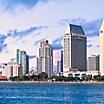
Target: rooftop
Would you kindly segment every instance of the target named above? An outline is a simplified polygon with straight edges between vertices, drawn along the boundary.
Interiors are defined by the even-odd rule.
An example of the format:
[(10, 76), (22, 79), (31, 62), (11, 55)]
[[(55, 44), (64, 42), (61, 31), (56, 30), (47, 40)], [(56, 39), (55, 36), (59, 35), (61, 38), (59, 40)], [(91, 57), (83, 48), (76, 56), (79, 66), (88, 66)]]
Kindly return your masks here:
[(69, 33), (70, 35), (70, 33), (81, 34), (85, 35), (84, 30), (83, 32), (82, 26), (72, 24), (68, 24), (66, 30), (65, 29), (65, 34)]

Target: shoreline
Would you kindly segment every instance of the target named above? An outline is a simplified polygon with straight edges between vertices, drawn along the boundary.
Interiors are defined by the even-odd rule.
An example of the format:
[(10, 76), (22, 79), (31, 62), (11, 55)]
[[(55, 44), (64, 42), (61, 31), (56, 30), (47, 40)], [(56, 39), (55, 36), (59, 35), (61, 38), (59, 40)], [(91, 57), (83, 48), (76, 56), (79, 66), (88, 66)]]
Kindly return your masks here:
[(39, 84), (100, 84), (98, 85), (104, 84), (104, 82), (91, 81), (83, 82), (69, 82), (61, 81), (63, 82), (57, 81), (53, 82), (49, 81), (0, 81), (0, 83), (5, 83), (10, 84), (8, 83), (13, 84), (11, 83), (16, 84), (36, 84), (34, 83)]

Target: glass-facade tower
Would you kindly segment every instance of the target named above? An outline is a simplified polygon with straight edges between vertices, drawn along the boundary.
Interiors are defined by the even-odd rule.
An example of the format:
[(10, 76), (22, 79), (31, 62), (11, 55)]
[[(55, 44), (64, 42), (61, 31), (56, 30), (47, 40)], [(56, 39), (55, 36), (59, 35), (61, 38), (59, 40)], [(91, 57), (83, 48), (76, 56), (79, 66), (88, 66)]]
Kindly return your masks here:
[(23, 49), (22, 51), (19, 49), (17, 49), (17, 56), (16, 54), (17, 58), (17, 63), (21, 65), (22, 67), (22, 74), (24, 75), (29, 73), (29, 57), (27, 56), (25, 51)]

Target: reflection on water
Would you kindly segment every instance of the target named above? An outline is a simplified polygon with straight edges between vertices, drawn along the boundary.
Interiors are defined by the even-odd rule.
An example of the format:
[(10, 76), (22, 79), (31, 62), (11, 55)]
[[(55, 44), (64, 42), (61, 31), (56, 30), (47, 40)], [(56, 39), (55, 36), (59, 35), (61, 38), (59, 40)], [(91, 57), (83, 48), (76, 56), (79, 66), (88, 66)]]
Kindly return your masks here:
[(104, 104), (104, 85), (99, 85), (81, 84), (12, 84), (8, 83), (10, 84), (0, 84), (0, 104)]

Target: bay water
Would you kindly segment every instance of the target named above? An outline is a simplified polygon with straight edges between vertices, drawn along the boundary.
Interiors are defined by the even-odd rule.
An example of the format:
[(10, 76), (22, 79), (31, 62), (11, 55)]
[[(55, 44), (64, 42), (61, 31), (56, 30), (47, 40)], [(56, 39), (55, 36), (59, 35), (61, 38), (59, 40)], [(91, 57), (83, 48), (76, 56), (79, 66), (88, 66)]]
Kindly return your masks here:
[(88, 84), (80, 84), (56, 83), (0, 83), (0, 104), (104, 104), (104, 85)]

